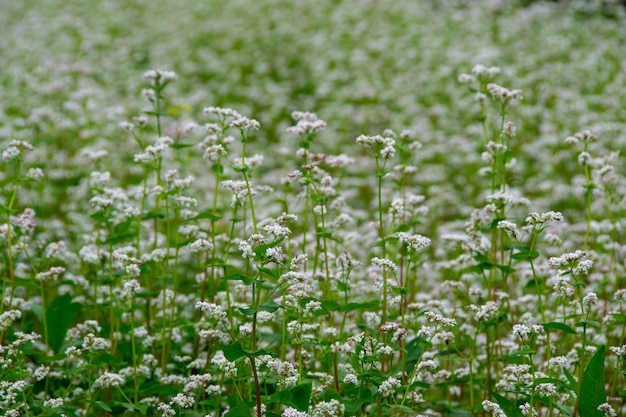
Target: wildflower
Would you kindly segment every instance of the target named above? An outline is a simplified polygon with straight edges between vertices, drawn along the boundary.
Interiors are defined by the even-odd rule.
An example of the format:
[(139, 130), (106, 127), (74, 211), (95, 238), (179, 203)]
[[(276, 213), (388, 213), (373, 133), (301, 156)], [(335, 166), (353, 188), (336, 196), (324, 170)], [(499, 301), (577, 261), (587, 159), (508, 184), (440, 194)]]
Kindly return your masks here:
[(205, 317), (215, 320), (220, 320), (225, 318), (226, 314), (221, 307), (213, 303), (208, 302), (204, 301), (198, 301), (195, 306), (196, 308), (205, 313)]
[(492, 402), (485, 399), (482, 403), (483, 409), (492, 415), (492, 417), (506, 417), (506, 414), (504, 412), (497, 403)]
[(53, 281), (59, 278), (59, 276), (65, 272), (65, 268), (63, 267), (52, 267), (47, 271), (36, 274), (35, 279), (41, 282), (48, 281)]
[(193, 253), (210, 252), (213, 248), (213, 247), (212, 243), (205, 239), (198, 239), (190, 244), (190, 248)]
[(427, 318), (429, 322), (436, 323), (440, 326), (443, 327), (451, 327), (456, 325), (457, 323), (455, 319), (451, 319), (443, 317), (441, 314), (435, 313), (431, 311), (429, 311), (425, 313), (425, 317)]
[(184, 395), (184, 394), (179, 393), (171, 399), (171, 404), (175, 405), (181, 408), (188, 408), (192, 407), (195, 401), (193, 397)]
[(345, 411), (345, 407), (342, 403), (335, 399), (331, 399), (330, 401), (322, 401), (315, 405), (311, 414), (312, 417), (339, 417), (343, 416)]
[(505, 231), (509, 238), (517, 240), (519, 232), (518, 228), (516, 224), (510, 221), (504, 220), (500, 220), (497, 225), (497, 228)]
[(151, 70), (147, 71), (143, 74), (144, 78), (150, 81), (152, 85), (156, 86), (165, 84), (169, 82), (177, 79), (176, 73), (172, 71), (166, 71), (157, 69), (155, 70)]
[(413, 252), (417, 252), (423, 250), (431, 245), (431, 240), (421, 235), (417, 234), (412, 234), (404, 232), (399, 232), (395, 235), (402, 243), (406, 245), (409, 250)]
[(171, 417), (176, 415), (176, 411), (169, 405), (165, 403), (160, 403), (157, 408), (157, 411), (161, 413), (161, 416), (166, 417)]
[(586, 256), (586, 251), (579, 250), (570, 253), (566, 253), (560, 256), (556, 257), (552, 257), (548, 260), (548, 264), (551, 268), (558, 269), (563, 267), (570, 266), (576, 261)]
[(509, 90), (505, 88), (494, 83), (487, 84), (487, 91), (489, 92), (493, 99), (503, 105), (514, 105), (518, 102), (523, 98), (521, 90), (517, 89), (513, 90)]
[(42, 169), (40, 168), (30, 168), (26, 174), (27, 178), (31, 179), (35, 181), (39, 180), (44, 177), (44, 173)]
[(616, 417), (617, 413), (610, 404), (606, 403), (603, 403), (597, 407), (597, 410), (604, 412), (604, 417)]
[(93, 389), (101, 388), (118, 387), (124, 384), (125, 382), (124, 378), (120, 375), (115, 373), (106, 372), (97, 378), (93, 385)]
[(588, 292), (583, 298), (583, 306), (587, 311), (588, 312), (590, 308), (591, 307), (597, 304), (598, 300), (598, 299), (597, 295), (593, 292)]
[(17, 140), (13, 140), (8, 144), (7, 148), (3, 151), (2, 156), (3, 160), (8, 161), (18, 159), (21, 155), (23, 151), (31, 151), (35, 149), (30, 143), (23, 141)]
[(375, 257), (371, 259), (372, 264), (379, 267), (383, 269), (391, 270), (394, 274), (398, 272), (398, 268), (396, 264), (392, 261), (388, 259), (385, 258), (381, 258)]
[(389, 377), (389, 378), (381, 383), (378, 388), (378, 392), (384, 397), (388, 397), (395, 392), (396, 387), (397, 388), (401, 385), (401, 381), (393, 377)]

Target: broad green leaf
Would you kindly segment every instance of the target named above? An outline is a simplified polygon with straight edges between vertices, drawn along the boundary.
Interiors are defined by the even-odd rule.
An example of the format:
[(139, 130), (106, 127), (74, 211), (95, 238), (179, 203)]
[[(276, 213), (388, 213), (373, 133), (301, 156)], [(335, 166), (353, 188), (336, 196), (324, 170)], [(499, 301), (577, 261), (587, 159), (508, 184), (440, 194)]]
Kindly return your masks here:
[(307, 411), (309, 406), (311, 396), (312, 388), (312, 383), (306, 383), (304, 384), (297, 385), (289, 389), (290, 397), (284, 401), (285, 405), (293, 407), (300, 411)]
[(559, 330), (572, 334), (577, 334), (577, 332), (569, 326), (563, 323), (557, 322), (548, 322), (550, 323), (541, 324), (541, 325), (546, 331), (553, 330)]
[(338, 310), (341, 312), (347, 312), (355, 310), (370, 310), (378, 308), (379, 304), (379, 301), (369, 301), (371, 302), (360, 303), (352, 302), (347, 304), (343, 306)]
[(513, 254), (511, 256), (512, 259), (519, 260), (530, 260), (539, 257), (539, 252), (535, 251), (528, 250), (524, 250)]
[(499, 405), (506, 415), (508, 417), (523, 417), (521, 410), (517, 407), (515, 403), (503, 396), (495, 392), (491, 392), (496, 403)]
[(107, 412), (111, 412), (112, 410), (107, 404), (102, 401), (95, 401), (84, 399), (86, 400), (82, 400), (83, 403), (90, 404), (94, 406), (97, 406), (103, 410)]
[(225, 417), (251, 417), (251, 408), (247, 407), (245, 404), (241, 404), (237, 406), (230, 408), (228, 412), (223, 416)]
[(605, 346), (601, 346), (596, 352), (585, 369), (582, 379), (578, 411), (581, 416), (590, 417), (602, 417), (605, 413), (599, 410), (598, 406), (606, 402), (606, 392), (604, 378), (604, 370)]
[(235, 273), (230, 275), (222, 277), (222, 279), (227, 280), (242, 281), (244, 284), (249, 285), (253, 283), (255, 281), (254, 278), (250, 277), (240, 273)]
[(48, 344), (57, 354), (63, 346), (64, 339), (71, 324), (75, 313), (82, 308), (82, 304), (73, 302), (71, 294), (64, 294), (55, 298), (46, 310), (46, 318), (48, 330)]
[(204, 219), (208, 219), (213, 221), (217, 221), (221, 219), (223, 216), (219, 213), (214, 213), (211, 211), (204, 211), (206, 212), (202, 212), (191, 218), (187, 221), (194, 221)]
[(246, 356), (246, 352), (242, 347), (240, 343), (236, 342), (228, 345), (220, 344), (215, 346), (215, 350), (222, 350), (226, 359), (232, 362), (242, 357)]
[(589, 320), (583, 320), (576, 323), (575, 324), (576, 327), (581, 327), (588, 326), (598, 328), (598, 329), (601, 328), (601, 324), (597, 321)]

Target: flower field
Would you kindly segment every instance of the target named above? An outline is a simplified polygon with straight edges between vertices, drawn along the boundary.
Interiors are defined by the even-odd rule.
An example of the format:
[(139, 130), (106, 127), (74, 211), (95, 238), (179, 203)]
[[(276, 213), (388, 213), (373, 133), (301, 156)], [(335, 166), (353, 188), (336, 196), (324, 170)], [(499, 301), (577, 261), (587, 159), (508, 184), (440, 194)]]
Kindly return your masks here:
[(349, 417), (353, 416), (470, 417), (612, 417), (626, 414), (626, 93), (626, 9), (612, 1), (520, 1), (346, 0), (120, 1), (0, 0), (3, 35), (0, 39), (0, 165), (0, 416)]

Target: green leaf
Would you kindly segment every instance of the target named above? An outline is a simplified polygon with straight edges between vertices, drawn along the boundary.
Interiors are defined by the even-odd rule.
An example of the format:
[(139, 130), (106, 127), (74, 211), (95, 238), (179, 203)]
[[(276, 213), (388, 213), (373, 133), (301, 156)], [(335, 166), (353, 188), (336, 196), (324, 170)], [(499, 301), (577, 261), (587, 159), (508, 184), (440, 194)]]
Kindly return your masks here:
[(235, 407), (231, 407), (228, 412), (223, 416), (225, 417), (250, 417), (251, 415), (251, 409), (244, 404), (241, 404)]
[(606, 393), (604, 379), (604, 368), (605, 346), (601, 346), (596, 352), (585, 369), (582, 379), (579, 401), (579, 406), (578, 410), (581, 416), (590, 417), (602, 417), (605, 413), (599, 410), (598, 406), (606, 402)]
[(128, 220), (116, 225), (113, 230), (106, 238), (104, 241), (105, 244), (110, 245), (126, 242), (135, 238), (139, 229), (139, 223), (132, 219)]
[(249, 285), (255, 282), (254, 278), (248, 276), (240, 273), (235, 273), (230, 275), (222, 277), (222, 279), (227, 280), (242, 281), (244, 284)]
[(111, 412), (112, 410), (107, 404), (101, 401), (95, 401), (84, 399), (86, 400), (82, 400), (83, 403), (89, 404), (97, 406), (103, 410), (107, 412)]
[(211, 211), (206, 211), (200, 213), (193, 217), (188, 220), (190, 221), (194, 221), (204, 219), (208, 219), (213, 221), (217, 221), (221, 219), (223, 216), (219, 213), (214, 213)]
[(328, 311), (336, 311), (340, 309), (340, 307), (338, 303), (334, 301), (330, 300), (325, 300), (321, 302), (322, 308), (323, 308)]
[(339, 311), (342, 312), (347, 312), (355, 310), (368, 310), (377, 309), (379, 305), (379, 301), (370, 301), (372, 302), (358, 303), (354, 302), (348, 303), (340, 308)]
[(289, 389), (290, 397), (284, 401), (285, 405), (295, 408), (300, 411), (307, 411), (309, 406), (311, 396), (312, 388), (312, 384), (310, 383), (303, 384), (297, 385)]
[(581, 327), (588, 326), (598, 328), (598, 329), (601, 328), (601, 324), (597, 321), (589, 320), (583, 320), (576, 323), (575, 324), (576, 327)]
[(553, 330), (559, 330), (572, 334), (577, 334), (577, 332), (569, 326), (563, 323), (557, 322), (552, 322), (548, 323), (542, 324), (542, 326), (546, 331)]
[(170, 148), (175, 149), (181, 149), (193, 146), (192, 144), (182, 143), (173, 143), (169, 145)]
[(74, 314), (82, 308), (82, 304), (73, 302), (71, 294), (64, 294), (55, 298), (45, 311), (48, 331), (48, 344), (57, 354), (62, 346), (68, 330), (73, 320)]
[(577, 382), (573, 376), (566, 368), (562, 368), (565, 375), (568, 381), (568, 387), (570, 390), (575, 392), (577, 389)]
[(240, 343), (236, 342), (228, 345), (221, 344), (215, 345), (215, 350), (222, 350), (226, 359), (232, 362), (242, 357), (246, 356), (246, 352), (242, 347)]
[(529, 260), (534, 259), (540, 256), (539, 252), (535, 251), (528, 250), (524, 250), (513, 254), (511, 256), (512, 259), (519, 260)]
[(521, 410), (517, 407), (515, 403), (503, 396), (495, 392), (491, 392), (496, 403), (499, 405), (506, 415), (508, 417), (523, 417)]
[(281, 306), (274, 301), (273, 300), (269, 300), (258, 307), (259, 312), (260, 311), (264, 311), (272, 313), (278, 310)]
[(12, 280), (8, 278), (4, 277), (3, 276), (0, 280), (5, 283), (6, 283), (11, 286), (23, 287), (32, 289), (36, 290), (40, 290), (40, 286), (35, 281), (31, 279), (27, 279), (15, 278)]

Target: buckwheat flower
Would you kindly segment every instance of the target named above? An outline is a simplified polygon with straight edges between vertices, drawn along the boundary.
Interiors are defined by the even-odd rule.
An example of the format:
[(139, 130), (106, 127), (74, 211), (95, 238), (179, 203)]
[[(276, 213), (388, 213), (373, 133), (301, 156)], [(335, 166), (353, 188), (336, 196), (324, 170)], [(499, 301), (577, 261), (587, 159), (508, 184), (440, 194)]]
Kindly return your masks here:
[(110, 345), (110, 341), (106, 339), (99, 337), (95, 336), (93, 333), (89, 333), (84, 337), (83, 342), (83, 350), (88, 351), (100, 351), (109, 349)]
[(381, 258), (375, 257), (371, 259), (372, 264), (381, 268), (389, 270), (394, 273), (394, 274), (398, 272), (398, 268), (396, 264), (392, 261), (388, 259), (384, 258)]
[(100, 388), (118, 387), (124, 384), (125, 382), (124, 378), (120, 375), (115, 373), (106, 372), (97, 378), (92, 387), (95, 389)]
[(384, 159), (388, 159), (392, 158), (395, 154), (395, 147), (390, 145), (389, 146), (385, 146), (380, 152), (380, 156)]
[(41, 282), (49, 281), (53, 281), (59, 278), (59, 276), (63, 274), (64, 273), (66, 269), (63, 267), (52, 267), (47, 271), (36, 274), (35, 279)]
[(407, 245), (408, 251), (417, 252), (423, 250), (431, 245), (431, 240), (421, 235), (417, 234), (412, 234), (404, 232), (397, 232), (396, 236), (403, 244)]
[(359, 383), (359, 381), (357, 375), (353, 373), (347, 373), (343, 380), (344, 383), (349, 384), (358, 385)]
[(507, 417), (503, 410), (502, 410), (498, 404), (487, 400), (483, 400), (482, 405), (484, 410), (492, 415), (492, 417)]
[(172, 404), (184, 409), (184, 408), (188, 408), (192, 407), (195, 401), (193, 397), (184, 395), (184, 394), (179, 393), (171, 399), (170, 404)]
[(495, 315), (499, 308), (498, 304), (492, 301), (488, 301), (485, 305), (479, 307), (472, 305), (467, 307), (475, 312), (475, 319), (478, 321), (485, 321)]
[(205, 317), (215, 320), (221, 320), (225, 318), (226, 314), (221, 307), (216, 304), (208, 302), (202, 301), (198, 301), (194, 307), (205, 313)]
[(458, 80), (460, 83), (465, 84), (471, 84), (475, 79), (472, 75), (463, 73), (459, 75)]
[(176, 415), (176, 411), (169, 405), (165, 403), (160, 403), (157, 408), (157, 411), (164, 417), (171, 417)]
[(437, 323), (438, 327), (451, 327), (456, 325), (457, 323), (455, 319), (446, 318), (441, 315), (442, 314), (435, 313), (431, 311), (428, 311), (424, 314), (428, 321), (433, 323)]
[(35, 148), (29, 143), (24, 141), (16, 140), (12, 140), (2, 154), (2, 158), (6, 161), (18, 159), (24, 151), (31, 151)]
[(593, 292), (588, 292), (583, 298), (583, 306), (587, 311), (588, 312), (590, 308), (591, 307), (597, 304), (598, 300), (598, 299), (597, 295)]
[(37, 181), (43, 178), (44, 177), (44, 173), (42, 169), (40, 168), (30, 168), (27, 173), (26, 177), (32, 180)]
[(504, 230), (505, 232), (509, 237), (509, 238), (517, 240), (519, 232), (519, 230), (516, 224), (510, 221), (506, 220), (502, 220), (497, 223), (497, 228), (501, 230)]
[(252, 251), (252, 247), (247, 241), (243, 240), (239, 242), (239, 249), (242, 253), (242, 257), (245, 259), (250, 259), (251, 261), (254, 257), (254, 252)]
[(559, 269), (559, 268), (571, 266), (574, 262), (586, 256), (586, 252), (580, 250), (576, 250), (578, 251), (563, 254), (563, 255), (557, 257), (553, 257), (549, 258), (548, 263), (549, 266), (554, 269)]
[(582, 259), (584, 260), (580, 260), (573, 270), (573, 273), (578, 276), (584, 276), (588, 275), (590, 271), (593, 266), (593, 261), (588, 259)]
[(128, 132), (132, 132), (135, 128), (135, 126), (131, 123), (127, 121), (124, 121), (119, 123), (119, 127), (123, 130), (124, 130)]
[(515, 137), (516, 133), (516, 128), (515, 124), (509, 121), (508, 121), (504, 124), (503, 129), (503, 134), (508, 137), (511, 138)]
[(252, 328), (252, 323), (245, 323), (241, 325), (240, 325), (238, 329), (240, 334), (244, 336), (251, 334), (253, 329)]
[(397, 388), (401, 385), (401, 381), (393, 377), (389, 377), (389, 378), (381, 383), (378, 388), (378, 392), (385, 398), (388, 397), (394, 393), (396, 388)]
[(228, 376), (232, 377), (237, 375), (237, 368), (235, 362), (231, 362), (226, 359), (222, 350), (216, 352), (214, 356), (211, 360), (211, 363), (216, 366)]
[(512, 330), (513, 334), (523, 339), (530, 334), (531, 331), (529, 327), (523, 324), (514, 324)]
[(570, 361), (567, 357), (563, 356), (555, 356), (557, 357), (553, 357), (548, 360), (548, 369), (555, 370), (560, 370), (561, 368), (565, 368), (570, 365)]
[(298, 411), (297, 409), (290, 407), (285, 407), (281, 415), (281, 417), (310, 417), (309, 414), (303, 411)]
[(580, 142), (592, 142), (597, 140), (597, 135), (589, 130), (585, 130), (578, 132), (572, 136), (567, 137), (564, 141), (568, 144), (576, 144)]
[(517, 89), (513, 90), (509, 90), (505, 88), (494, 83), (487, 84), (487, 90), (494, 100), (498, 102), (503, 105), (514, 105), (523, 98), (521, 90)]
[(22, 315), (21, 311), (17, 310), (10, 310), (5, 312), (0, 315), (0, 330), (4, 331), (5, 330), (13, 324), (14, 322), (22, 317)]
[(287, 237), (291, 234), (291, 230), (289, 228), (282, 226), (278, 223), (276, 223), (271, 225), (267, 225), (263, 227), (263, 231), (272, 235), (276, 240), (279, 239)]
[(222, 144), (215, 144), (217, 145), (212, 145), (206, 148), (203, 155), (203, 158), (212, 161), (217, 161), (223, 156), (227, 155), (227, 151)]
[(246, 117), (240, 116), (233, 119), (230, 124), (231, 127), (236, 128), (243, 130), (256, 130), (260, 129), (260, 124), (257, 120), (248, 118)]
[[(525, 403), (519, 406), (520, 411), (523, 416), (535, 417), (539, 415), (536, 408), (531, 408), (531, 407), (529, 403)], [(531, 412), (532, 409), (532, 414)]]
[(193, 242), (190, 244), (190, 248), (191, 252), (196, 253), (208, 252), (212, 250), (213, 248), (213, 244), (207, 240), (205, 239), (197, 239), (197, 240)]
[(147, 101), (152, 103), (156, 102), (156, 97), (157, 99), (156, 92), (152, 89), (143, 89), (142, 92), (142, 94)]
[(618, 301), (618, 303), (621, 303), (626, 301), (626, 289), (619, 289), (615, 291), (614, 296), (616, 301)]
[(64, 404), (64, 399), (62, 398), (52, 398), (45, 400), (43, 404), (44, 408), (46, 408), (53, 409), (62, 407)]
[(345, 405), (334, 398), (329, 401), (322, 401), (315, 405), (311, 413), (311, 417), (342, 417), (345, 412)]
[(89, 204), (98, 211), (103, 211), (108, 207), (112, 206), (113, 204), (113, 200), (104, 197), (98, 196), (96, 196), (91, 199), (90, 198)]
[(593, 164), (593, 160), (591, 156), (588, 152), (584, 151), (578, 155), (578, 161), (579, 165), (584, 166), (589, 166)]
[(314, 212), (319, 215), (323, 215), (327, 213), (327, 209), (325, 205), (316, 205), (313, 209)]
[(525, 220), (527, 224), (532, 224), (537, 225), (542, 224), (549, 221), (563, 221), (564, 218), (562, 213), (553, 211), (549, 211), (544, 213), (531, 212)]
[(175, 202), (178, 207), (191, 208), (196, 208), (198, 205), (198, 201), (194, 198), (186, 196), (178, 196), (175, 198)]
[(122, 294), (125, 298), (130, 299), (141, 290), (141, 287), (139, 282), (135, 279), (130, 279), (132, 280), (124, 281), (123, 285)]
[(453, 333), (452, 332), (444, 331), (445, 332), (440, 332), (436, 333), (432, 340), (434, 345), (435, 344), (439, 344), (448, 345), (454, 343), (455, 337)]
[(173, 81), (177, 79), (177, 75), (175, 72), (156, 69), (157, 70), (152, 70), (146, 71), (143, 75), (145, 79), (150, 81), (152, 85), (156, 86), (164, 84), (168, 82)]
[(551, 383), (541, 383), (536, 385), (534, 389), (536, 393), (540, 396), (545, 397), (552, 397), (557, 395), (557, 386)]
[(617, 417), (617, 413), (609, 403), (603, 403), (597, 407), (597, 410), (604, 412), (604, 417)]

